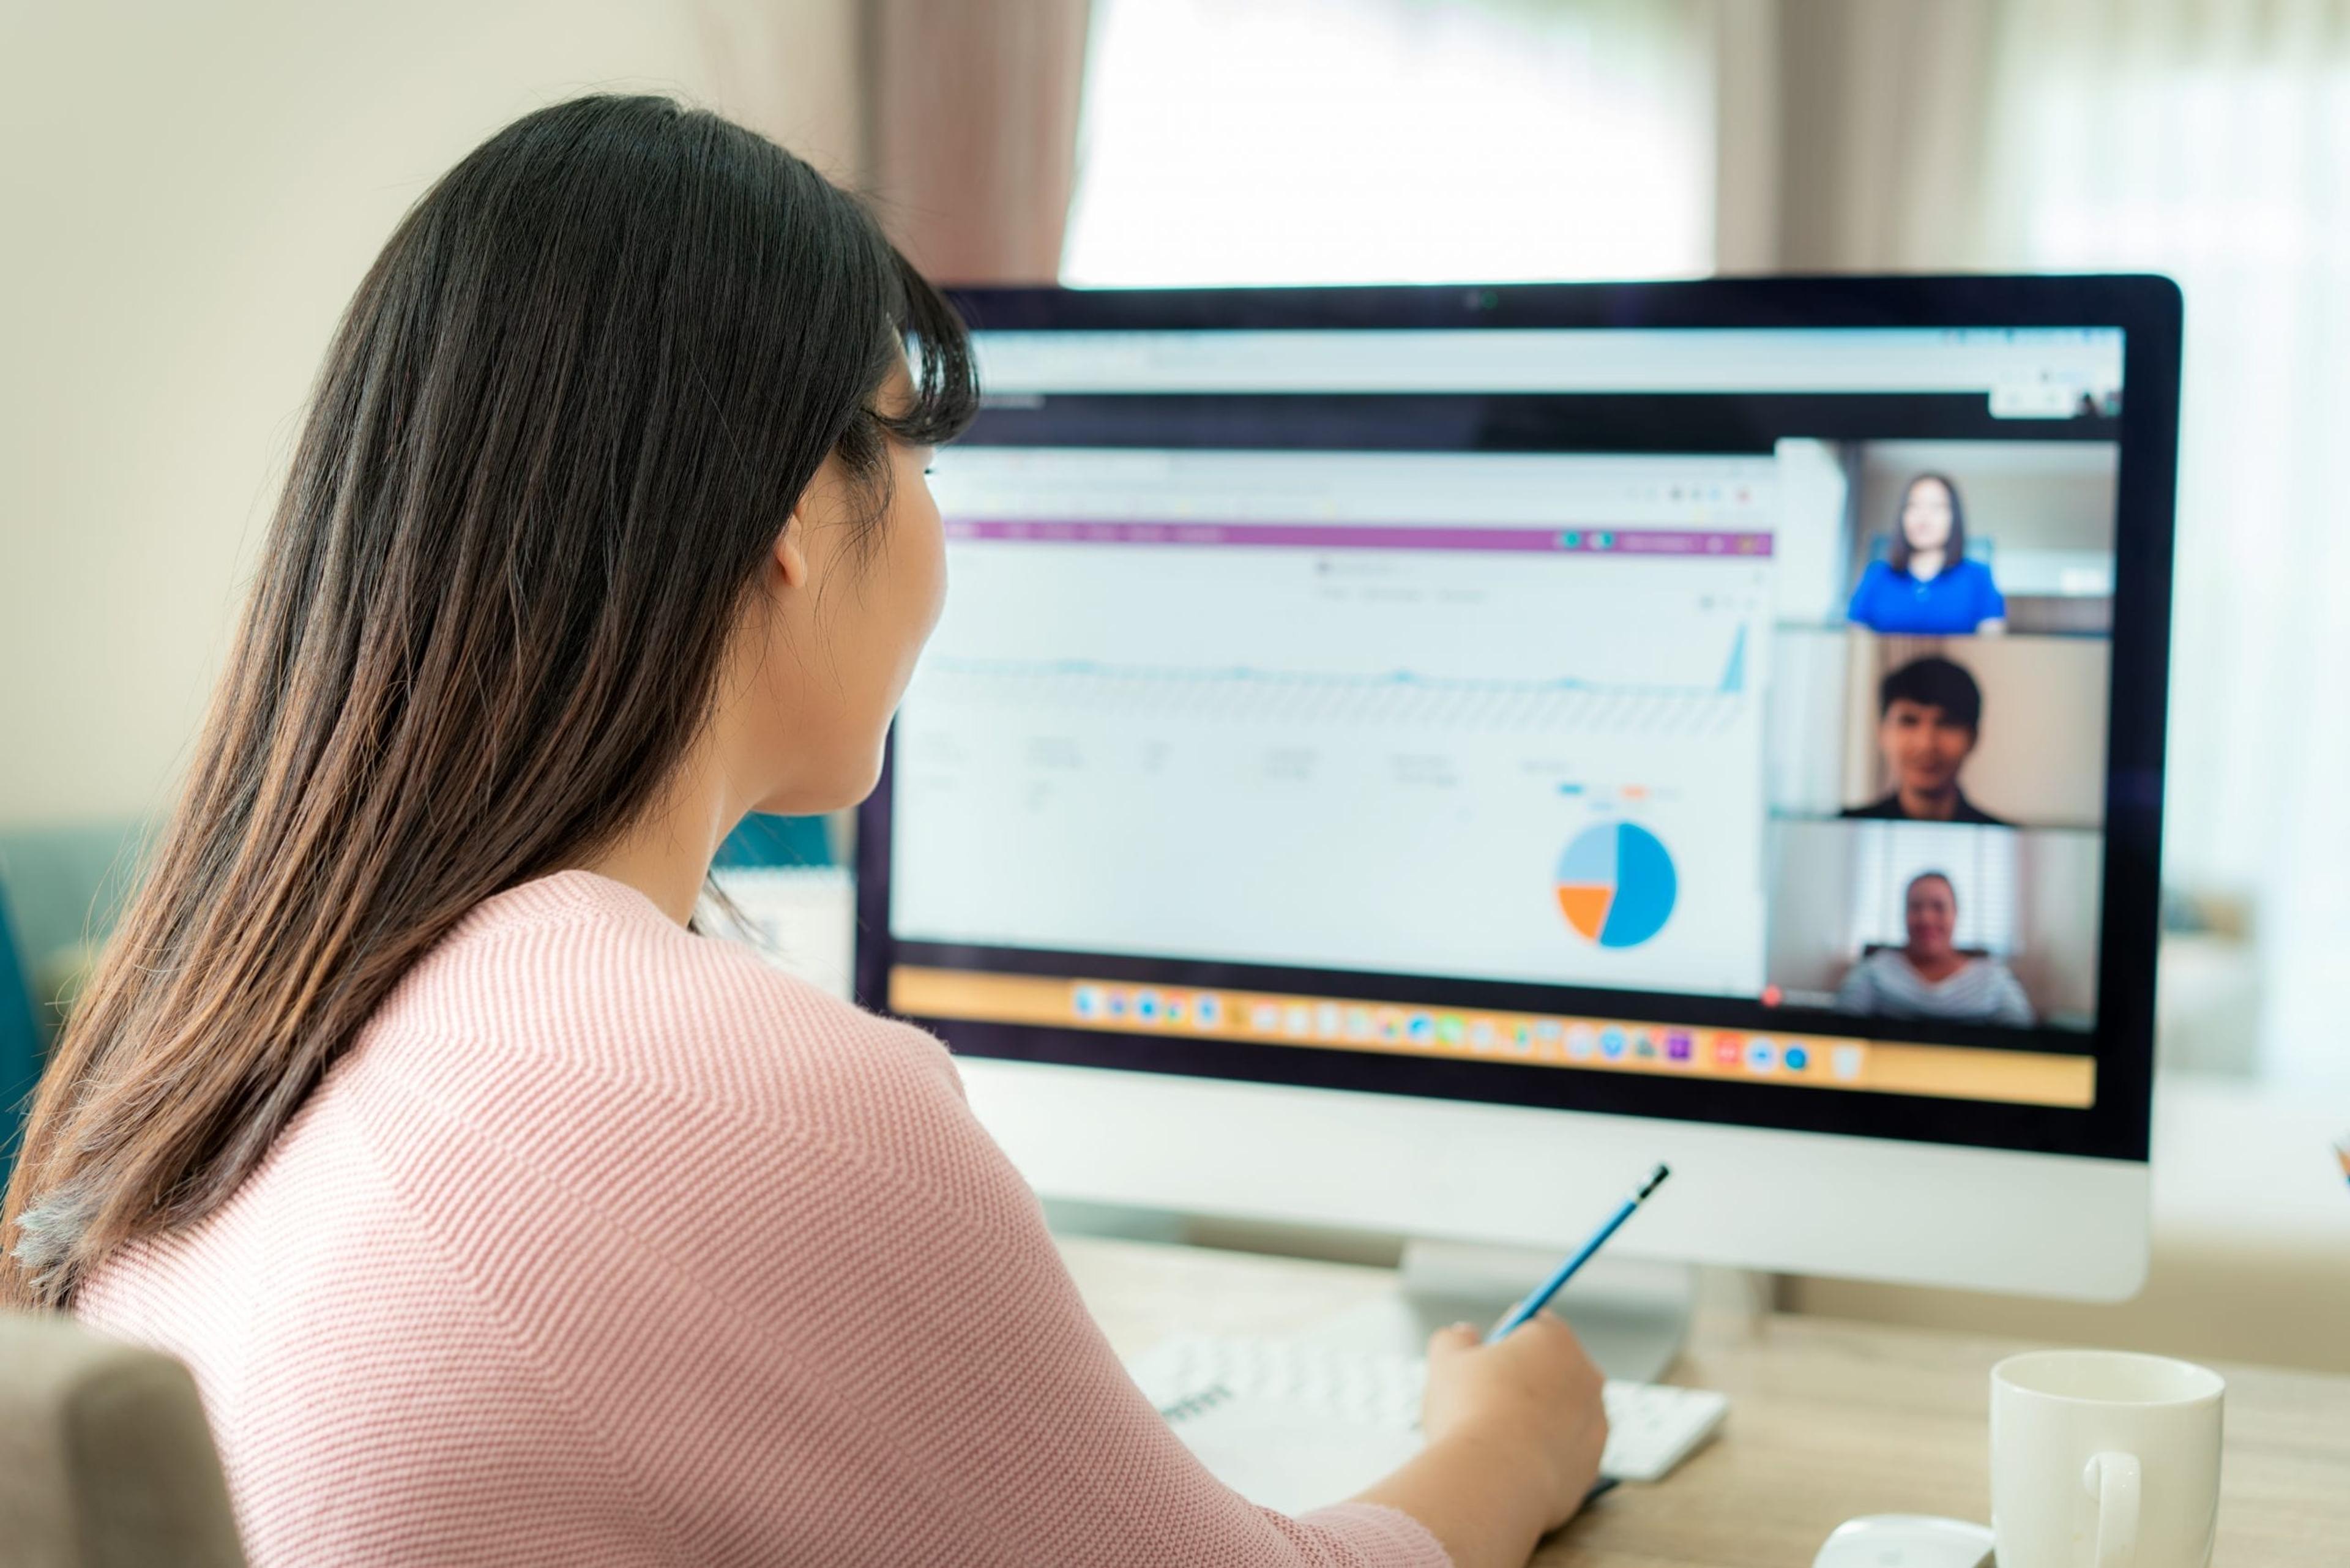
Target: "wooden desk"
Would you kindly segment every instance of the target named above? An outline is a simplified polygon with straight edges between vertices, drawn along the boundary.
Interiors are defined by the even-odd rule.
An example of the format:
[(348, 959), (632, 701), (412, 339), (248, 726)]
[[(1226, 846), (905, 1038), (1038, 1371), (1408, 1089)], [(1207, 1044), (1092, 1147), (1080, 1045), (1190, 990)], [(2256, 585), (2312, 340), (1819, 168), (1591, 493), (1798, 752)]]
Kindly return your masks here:
[[(1821, 1541), (1841, 1521), (1862, 1512), (1920, 1512), (1987, 1519), (1987, 1372), (2017, 1341), (1776, 1314), (1756, 1324), (1700, 1323), (1674, 1380), (1726, 1391), (1733, 1402), (1723, 1433), (1662, 1484), (1620, 1487), (1547, 1542), (1536, 1563), (1565, 1568), (1807, 1568)], [(2218, 1565), (2350, 1564), (2350, 1378), (2222, 1365), (2228, 1385)], [(1149, 1244), (1068, 1238), (1062, 1248), (1078, 1284), (1116, 1348), (1133, 1355), (1179, 1329), (1232, 1334), (1295, 1333), (1394, 1287), (1386, 1271)]]

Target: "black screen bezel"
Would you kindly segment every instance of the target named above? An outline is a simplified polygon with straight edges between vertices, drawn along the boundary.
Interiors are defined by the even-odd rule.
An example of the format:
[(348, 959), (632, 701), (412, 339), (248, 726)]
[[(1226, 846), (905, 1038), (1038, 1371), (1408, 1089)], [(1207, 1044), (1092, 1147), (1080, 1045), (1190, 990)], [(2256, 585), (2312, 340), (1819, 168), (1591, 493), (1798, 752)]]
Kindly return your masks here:
[[(957, 290), (953, 300), (974, 329), (1039, 331), (1467, 328), (2116, 327), (2124, 333), (2097, 1024), (2082, 1041), (2098, 1062), (2096, 1102), (2085, 1111), (1774, 1085), (1153, 1035), (922, 1019), (960, 1054), (2139, 1161), (2148, 1157), (2182, 297), (2170, 279), (2149, 275), (1727, 278), (1667, 283), (1099, 291), (1035, 287)], [(900, 962), (1140, 979), (1169, 983), (1573, 1012), (1704, 1024), (1707, 1000), (1453, 981), (1431, 981), (1346, 971), (902, 943), (889, 934), (891, 767), (886, 755), (879, 783), (858, 812), (855, 983), (863, 1005), (886, 1008), (889, 971)]]

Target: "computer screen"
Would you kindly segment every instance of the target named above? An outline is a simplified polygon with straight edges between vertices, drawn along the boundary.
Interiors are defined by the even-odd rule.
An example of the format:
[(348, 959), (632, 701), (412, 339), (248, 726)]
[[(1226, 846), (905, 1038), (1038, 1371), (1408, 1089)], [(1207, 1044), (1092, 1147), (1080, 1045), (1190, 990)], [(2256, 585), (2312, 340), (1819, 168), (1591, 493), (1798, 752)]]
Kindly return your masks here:
[(1339, 308), (1289, 295), (972, 295), (986, 411), (934, 468), (951, 583), (945, 610), (897, 717), (886, 780), (867, 812), (861, 989), (971, 1054), (2143, 1158), (2168, 570), (2168, 448), (2132, 476), (2132, 331), (2110, 311), (1965, 319), (1966, 302), (1793, 284), (1726, 302), (1701, 284), (1638, 296), (1669, 325), (1615, 325), (1603, 290), (1346, 291)]

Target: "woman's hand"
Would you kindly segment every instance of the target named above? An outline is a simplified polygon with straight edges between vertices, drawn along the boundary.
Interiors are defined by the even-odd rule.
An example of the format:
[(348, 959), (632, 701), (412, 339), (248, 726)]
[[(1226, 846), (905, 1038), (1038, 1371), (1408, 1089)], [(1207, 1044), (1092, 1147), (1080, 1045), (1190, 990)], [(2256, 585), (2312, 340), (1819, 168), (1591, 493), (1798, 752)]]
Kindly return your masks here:
[(1466, 1324), (1438, 1332), (1430, 1343), (1422, 1425), (1427, 1445), (1421, 1455), (1360, 1499), (1398, 1508), (1419, 1520), (1444, 1546), (1458, 1568), (1513, 1568), (1525, 1562), (1540, 1536), (1573, 1517), (1595, 1480), (1607, 1434), (1601, 1376), (1565, 1323), (1544, 1312), (1492, 1345)]
[(1574, 1514), (1595, 1481), (1608, 1428), (1601, 1398), (1604, 1380), (1566, 1323), (1544, 1311), (1491, 1345), (1469, 1324), (1458, 1324), (1435, 1334), (1430, 1344), (1421, 1428), (1430, 1445), (1451, 1441), (1503, 1447), (1538, 1462), (1544, 1486), (1544, 1530), (1554, 1529)]

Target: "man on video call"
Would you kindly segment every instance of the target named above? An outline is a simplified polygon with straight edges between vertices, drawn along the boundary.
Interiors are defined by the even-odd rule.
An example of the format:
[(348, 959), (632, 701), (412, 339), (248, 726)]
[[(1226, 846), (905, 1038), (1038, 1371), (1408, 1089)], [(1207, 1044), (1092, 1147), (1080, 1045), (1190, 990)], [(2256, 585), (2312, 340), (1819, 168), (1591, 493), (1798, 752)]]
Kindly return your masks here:
[(1977, 682), (1964, 668), (1947, 659), (1931, 655), (1913, 660), (1890, 673), (1881, 685), (1878, 745), (1896, 784), (1892, 794), (1871, 805), (1846, 809), (1841, 815), (1855, 819), (1929, 821), (2002, 826), (2010, 825), (1969, 803), (1959, 785), (1960, 770), (1978, 742), (1982, 698)]

